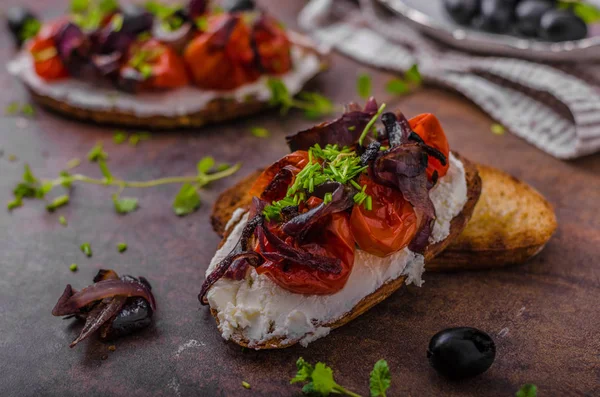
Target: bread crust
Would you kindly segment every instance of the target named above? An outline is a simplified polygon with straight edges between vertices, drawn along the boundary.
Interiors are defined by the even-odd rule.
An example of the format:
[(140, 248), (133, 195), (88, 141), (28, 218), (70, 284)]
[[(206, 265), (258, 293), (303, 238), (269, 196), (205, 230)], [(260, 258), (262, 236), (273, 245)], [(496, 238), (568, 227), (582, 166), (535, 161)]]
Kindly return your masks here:
[[(475, 165), (459, 155), (454, 153), (457, 158), (461, 160), (465, 169), (465, 176), (467, 183), (467, 201), (460, 214), (453, 218), (450, 225), (450, 233), (447, 238), (435, 244), (428, 246), (424, 255), (426, 264), (442, 251), (460, 234), (467, 224), (472, 214), (481, 193), (481, 180)], [(233, 228), (225, 230), (225, 226), (236, 208), (247, 207), (250, 203), (252, 198), (249, 194), (249, 190), (256, 178), (260, 175), (260, 170), (245, 178), (233, 187), (228, 189), (222, 193), (215, 203), (211, 219), (212, 225), (216, 232), (223, 236), (222, 245)], [(353, 309), (340, 318), (328, 323), (318, 324), (316, 326), (334, 329), (342, 326), (356, 318), (387, 298), (404, 285), (406, 277), (401, 276), (393, 280), (387, 282), (378, 289), (362, 299)], [(280, 338), (274, 338), (257, 345), (251, 345), (241, 331), (235, 331), (230, 339), (239, 345), (255, 349), (277, 349), (291, 346), (299, 342), (302, 338), (291, 340)], [(211, 313), (219, 326), (218, 312), (211, 308)]]
[[(272, 107), (267, 101), (260, 101), (255, 98), (250, 98), (240, 101), (233, 98), (216, 98), (207, 103), (203, 109), (189, 114), (168, 116), (156, 115), (141, 116), (132, 112), (113, 108), (109, 110), (96, 110), (83, 108), (39, 93), (31, 86), (24, 82), (31, 97), (35, 102), (51, 111), (58, 113), (66, 117), (108, 125), (115, 125), (134, 128), (159, 129), (169, 129), (199, 127), (208, 124), (221, 122), (251, 115)], [(304, 50), (314, 54), (320, 59), (321, 71), (327, 69), (330, 60), (327, 53), (319, 49), (306, 37), (297, 33), (289, 32), (294, 39), (294, 44)]]

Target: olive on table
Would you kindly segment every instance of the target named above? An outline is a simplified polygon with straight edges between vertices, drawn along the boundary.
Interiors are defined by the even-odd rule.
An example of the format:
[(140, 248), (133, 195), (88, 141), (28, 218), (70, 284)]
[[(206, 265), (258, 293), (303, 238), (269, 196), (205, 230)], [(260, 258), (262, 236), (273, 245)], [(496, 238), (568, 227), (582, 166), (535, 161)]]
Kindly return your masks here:
[[(15, 42), (19, 47), (27, 37), (34, 36), (39, 28), (39, 22), (36, 16), (28, 9), (24, 7), (16, 6), (9, 8), (6, 12), (6, 17), (9, 30), (13, 36)], [(25, 30), (34, 28), (36, 32), (28, 32)]]
[(444, 0), (444, 5), (449, 15), (458, 23), (464, 25), (469, 24), (474, 17), (479, 13), (480, 5), (481, 0)]
[(529, 36), (537, 36), (539, 31), (542, 15), (549, 10), (553, 9), (555, 6), (554, 0), (524, 0), (519, 3), (515, 9), (516, 25), (517, 30), (524, 35)]
[(551, 9), (543, 14), (540, 21), (539, 36), (544, 39), (557, 42), (562, 41), (569, 41), (582, 39), (587, 36), (587, 25), (581, 18), (569, 10), (559, 9)]
[(428, 349), (427, 354), (431, 366), (439, 373), (451, 379), (461, 379), (476, 376), (488, 370), (494, 361), (496, 351), (494, 342), (488, 334), (475, 328), (467, 327), (459, 327), (455, 328), (450, 328), (439, 332), (431, 338)]
[(514, 11), (516, 0), (481, 0), (480, 13), (473, 21), (473, 25), (477, 28), (488, 31), (498, 33), (503, 33), (509, 30), (514, 19)]

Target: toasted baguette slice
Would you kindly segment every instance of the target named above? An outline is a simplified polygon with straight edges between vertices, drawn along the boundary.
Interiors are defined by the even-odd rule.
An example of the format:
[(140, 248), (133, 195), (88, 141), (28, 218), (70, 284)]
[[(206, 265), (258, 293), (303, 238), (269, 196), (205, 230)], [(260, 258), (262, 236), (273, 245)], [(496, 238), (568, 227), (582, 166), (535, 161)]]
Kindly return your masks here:
[(482, 193), (470, 222), (460, 236), (450, 244), (446, 250), (427, 265), (427, 271), (440, 271), (491, 268), (523, 263), (542, 250), (556, 229), (557, 225), (555, 214), (550, 204), (533, 188), (512, 176), (497, 169), (483, 165), (476, 166), (483, 182)]
[[(476, 166), (472, 163), (455, 153), (464, 165), (467, 185), (467, 201), (462, 210), (450, 223), (450, 233), (446, 239), (431, 245), (427, 248), (424, 256), (426, 263), (445, 249), (462, 231), (466, 227), (481, 193), (481, 181)], [(224, 235), (221, 246), (226, 240), (233, 227), (225, 228), (227, 222), (230, 218), (235, 208), (246, 207), (250, 204), (251, 198), (248, 193), (251, 186), (258, 174), (254, 173), (243, 180), (237, 185), (225, 191), (217, 200), (213, 209), (212, 222), (214, 229)], [(406, 277), (401, 276), (388, 282), (364, 298), (350, 311), (340, 318), (328, 323), (314, 325), (334, 329), (342, 326), (359, 316), (388, 297), (394, 292), (404, 285)], [(273, 349), (289, 347), (299, 342), (301, 338), (293, 340), (281, 338), (274, 338), (259, 345), (249, 346), (249, 342), (240, 331), (235, 331), (231, 338), (237, 344), (255, 349)], [(211, 313), (219, 326), (218, 314), (217, 310), (211, 309)]]
[[(206, 124), (215, 123), (242, 117), (257, 113), (272, 106), (263, 93), (259, 99), (255, 92), (241, 86), (243, 98), (230, 92), (216, 95), (209, 100), (202, 99), (203, 90), (192, 87), (184, 87), (176, 92), (128, 94), (122, 93), (115, 95), (115, 90), (73, 81), (44, 82), (33, 73), (29, 55), (22, 51), (9, 65), (9, 71), (23, 82), (33, 100), (45, 108), (71, 118), (103, 124), (152, 129), (169, 129), (191, 127), (199, 127)], [(290, 72), (294, 85), (289, 94), (296, 95), (305, 84), (328, 66), (328, 52), (303, 35), (290, 31), (289, 36), (293, 43), (293, 53), (298, 54), (295, 59), (305, 66), (310, 63), (309, 69), (295, 70)], [(159, 104), (151, 111), (137, 112), (133, 109), (148, 105)], [(76, 84), (57, 88), (64, 84)], [(308, 56), (313, 60), (307, 63)], [(189, 111), (185, 107), (190, 107), (194, 109)], [(285, 75), (280, 78), (285, 81)]]

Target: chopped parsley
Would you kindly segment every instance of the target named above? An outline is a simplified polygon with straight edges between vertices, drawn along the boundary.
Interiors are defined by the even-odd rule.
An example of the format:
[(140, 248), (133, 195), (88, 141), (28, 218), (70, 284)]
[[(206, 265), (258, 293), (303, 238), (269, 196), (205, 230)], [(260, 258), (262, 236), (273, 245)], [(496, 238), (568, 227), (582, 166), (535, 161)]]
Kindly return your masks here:
[(124, 143), (127, 139), (127, 134), (125, 131), (121, 130), (115, 130), (113, 137), (113, 142), (116, 144), (120, 144)]
[(5, 114), (9, 116), (16, 115), (20, 113), (22, 116), (29, 117), (33, 117), (35, 114), (35, 109), (30, 103), (26, 103), (22, 104), (17, 101), (13, 101), (6, 106), (5, 110)]
[(247, 382), (246, 381), (242, 381), (242, 386), (246, 389), (251, 389), (251, 385)]
[(371, 94), (371, 77), (369, 74), (363, 73), (358, 76), (357, 81), (357, 91), (360, 97), (364, 99), (368, 98)]
[(116, 212), (120, 214), (126, 214), (135, 211), (138, 207), (138, 199), (131, 197), (126, 197), (120, 198), (116, 193), (113, 197), (113, 201), (114, 207)]
[(415, 64), (405, 72), (403, 78), (397, 77), (389, 80), (385, 87), (387, 92), (394, 95), (404, 95), (409, 93), (415, 88), (419, 87), (422, 83), (422, 77), (418, 68), (418, 64)]
[(59, 218), (59, 222), (61, 225), (66, 227), (68, 224), (68, 223), (65, 217), (64, 216), (60, 216)]
[[(365, 192), (366, 186), (360, 186), (355, 179), (367, 170), (368, 166), (362, 166), (359, 155), (348, 147), (339, 148), (338, 145), (327, 145), (323, 149), (318, 143), (308, 150), (309, 162), (296, 176), (294, 182), (289, 188), (284, 198), (265, 207), (263, 213), (268, 220), (275, 220), (279, 219), (282, 209), (289, 206), (296, 206), (307, 200), (314, 191), (315, 187), (328, 181), (338, 182), (345, 185), (350, 184), (360, 191), (354, 195), (354, 201), (359, 205), (364, 205), (368, 210), (372, 204), (372, 200)], [(332, 198), (331, 194), (324, 196), (324, 201), (329, 202)]]
[(149, 1), (144, 4), (146, 9), (161, 21), (162, 28), (168, 31), (174, 31), (180, 28), (185, 22), (183, 18), (176, 13), (181, 9), (181, 6), (175, 5), (165, 4), (161, 2), (157, 1)]
[(125, 243), (121, 243), (123, 242), (117, 244), (117, 249), (119, 253), (122, 253), (126, 251), (128, 247), (129, 246)]
[(399, 78), (395, 78), (390, 80), (389, 80), (387, 84), (386, 85), (386, 91), (391, 94), (398, 95), (402, 95), (406, 94), (411, 91), (407, 83), (403, 80)]
[(106, 160), (108, 159), (108, 155), (103, 149), (103, 145), (102, 143), (98, 143), (88, 152), (87, 157), (90, 162), (97, 162), (101, 160)]
[(263, 127), (254, 127), (250, 129), (253, 136), (261, 138), (266, 138), (270, 136), (270, 134), (269, 130)]
[(21, 41), (25, 41), (32, 38), (36, 36), (40, 29), (42, 25), (40, 21), (35, 18), (29, 18), (25, 20), (25, 21), (19, 33), (19, 37)]
[(78, 265), (74, 263), (70, 265), (69, 268), (71, 272), (76, 272), (78, 269)]
[(503, 135), (506, 131), (505, 127), (500, 124), (496, 123), (495, 123), (491, 125), (491, 132), (497, 135)]
[(532, 384), (526, 384), (521, 387), (519, 391), (516, 392), (515, 397), (537, 397), (537, 389), (536, 385)]
[(51, 212), (57, 209), (58, 208), (63, 206), (69, 203), (69, 196), (65, 194), (57, 197), (51, 201), (51, 202), (46, 205), (46, 209)]
[(67, 169), (71, 169), (75, 168), (81, 164), (81, 160), (78, 158), (73, 158), (67, 162)]
[(331, 394), (341, 394), (354, 397), (360, 397), (359, 395), (343, 387), (335, 382), (332, 369), (323, 363), (319, 362), (314, 366), (305, 361), (303, 358), (299, 358), (296, 363), (297, 369), (297, 375), (289, 382), (292, 384), (303, 382), (305, 383), (301, 391), (305, 394), (317, 396), (328, 396)]
[(81, 251), (88, 257), (91, 257), (92, 255), (92, 251), (91, 246), (89, 242), (84, 242), (80, 247)]
[(118, 10), (119, 6), (117, 0), (72, 0), (71, 5), (71, 10), (73, 22), (79, 26), (83, 31), (92, 31), (98, 29), (106, 17), (113, 12)]

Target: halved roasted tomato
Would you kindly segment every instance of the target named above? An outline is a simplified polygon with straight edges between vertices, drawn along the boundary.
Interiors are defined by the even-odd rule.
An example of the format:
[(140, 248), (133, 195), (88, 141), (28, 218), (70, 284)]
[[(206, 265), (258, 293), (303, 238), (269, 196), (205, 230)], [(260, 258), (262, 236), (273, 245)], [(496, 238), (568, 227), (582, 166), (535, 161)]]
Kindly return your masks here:
[(350, 220), (352, 233), (359, 248), (371, 254), (381, 257), (387, 256), (404, 248), (411, 242), (417, 231), (417, 217), (410, 203), (404, 199), (402, 193), (392, 188), (375, 183), (368, 176), (363, 174), (359, 179), (359, 184), (367, 187), (364, 192), (371, 196), (371, 209), (367, 209), (362, 205), (354, 205)]
[(309, 159), (307, 151), (297, 151), (285, 156), (264, 170), (254, 183), (250, 191), (250, 195), (271, 201), (282, 199), (285, 195), (287, 190), (280, 192), (274, 196), (266, 197), (264, 196), (265, 190), (272, 181), (275, 176), (285, 167), (292, 167), (290, 169), (294, 175), (301, 171), (308, 163)]
[(287, 72), (292, 68), (291, 45), (286, 33), (281, 27), (276, 20), (268, 16), (264, 16), (257, 21), (254, 27), (254, 39), (256, 43), (260, 63), (265, 72), (269, 74), (281, 74)]
[(59, 20), (45, 24), (40, 30), (38, 34), (32, 39), (28, 46), (28, 49), (33, 58), (35, 71), (38, 76), (45, 80), (50, 81), (68, 77), (69, 74), (58, 54), (54, 38), (67, 21), (64, 18)]
[(440, 178), (446, 175), (449, 165), (449, 145), (443, 129), (438, 119), (432, 114), (427, 113), (416, 116), (409, 120), (410, 125), (414, 132), (418, 134), (423, 139), (427, 145), (439, 150), (448, 160), (446, 165), (442, 165), (439, 160), (429, 155), (429, 164), (427, 170), (428, 179), (430, 179), (435, 171), (437, 171)]

